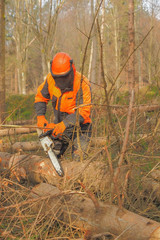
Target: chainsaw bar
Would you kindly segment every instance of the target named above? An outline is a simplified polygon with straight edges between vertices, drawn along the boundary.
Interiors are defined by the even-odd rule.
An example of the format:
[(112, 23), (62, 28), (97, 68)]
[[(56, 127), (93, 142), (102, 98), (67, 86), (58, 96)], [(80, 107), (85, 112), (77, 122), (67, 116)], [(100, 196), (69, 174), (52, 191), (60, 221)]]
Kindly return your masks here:
[(63, 170), (60, 163), (57, 158), (57, 157), (54, 152), (52, 148), (53, 144), (53, 142), (49, 136), (44, 136), (46, 137), (41, 137), (40, 140), (42, 146), (44, 150), (48, 155), (51, 161), (54, 168), (58, 174), (58, 175), (62, 177), (64, 174)]

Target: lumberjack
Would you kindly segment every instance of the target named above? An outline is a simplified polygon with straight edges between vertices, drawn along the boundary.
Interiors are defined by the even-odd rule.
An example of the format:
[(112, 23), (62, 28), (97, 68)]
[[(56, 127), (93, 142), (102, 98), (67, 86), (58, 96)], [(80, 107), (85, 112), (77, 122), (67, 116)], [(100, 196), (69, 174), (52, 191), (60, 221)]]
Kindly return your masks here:
[[(44, 82), (38, 87), (36, 96), (35, 97), (35, 108), (37, 116), (37, 126), (45, 132), (52, 129), (51, 136), (54, 142), (54, 150), (58, 158), (62, 156), (66, 150), (71, 140), (73, 141), (72, 148), (72, 156), (74, 160), (80, 160), (80, 152), (86, 153), (85, 152), (88, 146), (89, 139), (91, 135), (91, 128), (92, 128), (90, 115), (91, 111), (91, 93), (90, 84), (87, 78), (79, 73), (76, 69), (72, 59), (69, 55), (63, 52), (60, 52), (55, 55), (53, 59), (50, 63), (50, 72), (47, 76)], [(47, 106), (48, 101), (51, 100), (54, 112), (54, 123), (48, 123), (45, 117)], [(80, 136), (78, 141), (77, 133), (76, 129), (79, 129), (79, 134)], [(84, 107), (80, 107), (82, 103)]]

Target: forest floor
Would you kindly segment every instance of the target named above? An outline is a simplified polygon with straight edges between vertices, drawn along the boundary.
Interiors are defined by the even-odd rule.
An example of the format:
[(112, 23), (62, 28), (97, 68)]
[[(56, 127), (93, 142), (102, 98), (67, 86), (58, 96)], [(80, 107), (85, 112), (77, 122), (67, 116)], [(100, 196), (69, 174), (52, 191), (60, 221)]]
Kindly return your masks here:
[[(63, 192), (72, 191), (87, 194), (91, 199), (93, 194), (93, 201), (102, 202), (105, 204), (112, 204), (119, 207), (121, 205), (126, 209), (139, 215), (160, 223), (160, 194), (158, 191), (160, 184), (160, 143), (159, 120), (159, 109), (153, 111), (137, 112), (133, 114), (130, 126), (130, 130), (128, 142), (121, 169), (127, 166), (127, 170), (122, 178), (119, 175), (121, 184), (116, 186), (113, 175), (109, 180), (109, 185), (106, 185), (107, 179), (106, 175), (102, 176), (102, 170), (105, 165), (109, 175), (114, 174), (119, 165), (119, 161), (125, 132), (126, 120), (127, 116), (126, 112), (114, 112), (112, 116), (115, 128), (122, 142), (119, 145), (109, 125), (105, 107), (95, 107), (93, 113), (93, 125), (92, 142), (88, 151), (87, 161), (93, 163), (92, 167), (85, 171), (79, 179), (71, 182), (65, 183), (69, 180), (64, 179), (63, 183), (58, 181), (58, 185)], [(41, 213), (42, 203), (39, 207), (39, 211), (35, 213), (32, 208), (33, 202), (28, 198), (37, 183), (28, 178), (18, 179), (13, 174), (7, 167), (1, 168), (1, 190), (0, 194), (1, 198), (0, 209), (0, 239), (36, 239), (40, 240), (51, 239), (85, 239), (86, 231), (86, 227), (79, 227), (70, 220), (67, 224), (61, 217), (54, 216), (49, 210)], [(1, 137), (0, 144), (6, 143), (10, 146), (17, 142), (38, 142), (39, 140), (36, 132), (28, 134), (21, 134), (9, 135)], [(16, 156), (23, 155), (31, 156), (35, 155), (45, 158), (47, 157), (41, 148), (37, 148), (36, 151), (24, 151), (22, 148), (15, 152), (10, 148), (6, 151)], [(109, 233), (101, 235), (95, 233), (93, 239), (124, 239)], [(69, 148), (62, 159), (62, 167), (67, 161), (72, 162), (74, 167), (71, 157)], [(32, 119), (35, 124), (35, 117), (32, 111), (28, 115), (27, 119)], [(49, 183), (46, 179), (41, 178), (38, 182)], [(150, 183), (154, 180), (154, 187), (151, 189)], [(43, 196), (38, 196), (41, 201)], [(81, 166), (75, 168), (81, 170)], [(152, 103), (149, 98), (150, 105), (154, 104)], [(153, 102), (158, 105), (158, 101)], [(51, 115), (48, 119), (52, 120)], [(98, 161), (99, 166), (95, 165)], [(2, 165), (2, 158), (0, 163)], [(123, 104), (122, 98), (121, 103)]]

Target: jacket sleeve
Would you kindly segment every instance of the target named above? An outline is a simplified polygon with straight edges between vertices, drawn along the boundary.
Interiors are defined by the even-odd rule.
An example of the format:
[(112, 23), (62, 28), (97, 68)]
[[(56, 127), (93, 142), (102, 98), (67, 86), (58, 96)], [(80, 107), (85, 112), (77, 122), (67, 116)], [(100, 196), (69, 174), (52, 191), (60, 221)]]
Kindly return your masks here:
[(85, 105), (79, 108), (79, 112), (80, 116), (82, 116), (84, 120), (84, 124), (87, 120), (87, 122), (91, 122), (90, 118), (91, 110), (91, 89), (90, 84), (87, 78), (84, 78), (83, 82), (82, 80), (82, 89), (81, 87), (82, 95), (82, 103), (81, 101), (81, 97), (80, 99), (80, 103), (78, 104), (82, 105), (80, 104)]
[(35, 105), (34, 103), (35, 109), (37, 116), (45, 115), (47, 107), (47, 104), (50, 99), (50, 95), (48, 89), (48, 84), (47, 79), (38, 87), (36, 96), (35, 97)]
[[(86, 123), (91, 122), (90, 116), (91, 110), (91, 90), (89, 82), (87, 78), (84, 78), (82, 82), (82, 84), (80, 89), (77, 94), (76, 99), (76, 106), (85, 105), (81, 107), (79, 109), (79, 122), (82, 123)], [(67, 116), (63, 121), (66, 127), (68, 127), (70, 125), (75, 125), (76, 121), (77, 111), (74, 112), (74, 113)], [(88, 106), (85, 106), (86, 105)]]

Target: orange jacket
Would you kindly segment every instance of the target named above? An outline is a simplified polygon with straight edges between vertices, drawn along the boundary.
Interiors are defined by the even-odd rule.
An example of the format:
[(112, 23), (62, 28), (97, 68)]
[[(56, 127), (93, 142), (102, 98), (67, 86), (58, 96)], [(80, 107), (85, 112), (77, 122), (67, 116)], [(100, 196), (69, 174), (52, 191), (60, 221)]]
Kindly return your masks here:
[[(50, 72), (47, 76), (45, 81), (38, 87), (37, 92), (35, 99), (35, 106), (36, 112), (38, 116), (43, 115), (45, 115), (48, 101), (51, 100), (54, 111), (54, 123), (57, 123), (63, 121), (66, 127), (70, 125), (74, 125), (76, 122), (76, 111), (74, 108), (76, 107), (78, 103), (78, 98), (79, 100), (79, 105), (82, 104), (90, 104), (91, 102), (91, 93), (90, 84), (87, 78), (83, 76), (82, 86), (80, 91), (81, 74), (79, 72), (75, 71), (74, 75), (73, 88), (71, 91), (67, 91), (62, 94), (60, 88), (56, 87), (55, 82)], [(91, 105), (90, 105), (79, 108), (79, 120), (81, 124), (90, 123), (91, 121), (90, 115), (91, 111)], [(79, 90), (80, 92), (80, 98), (78, 97), (79, 95)]]

